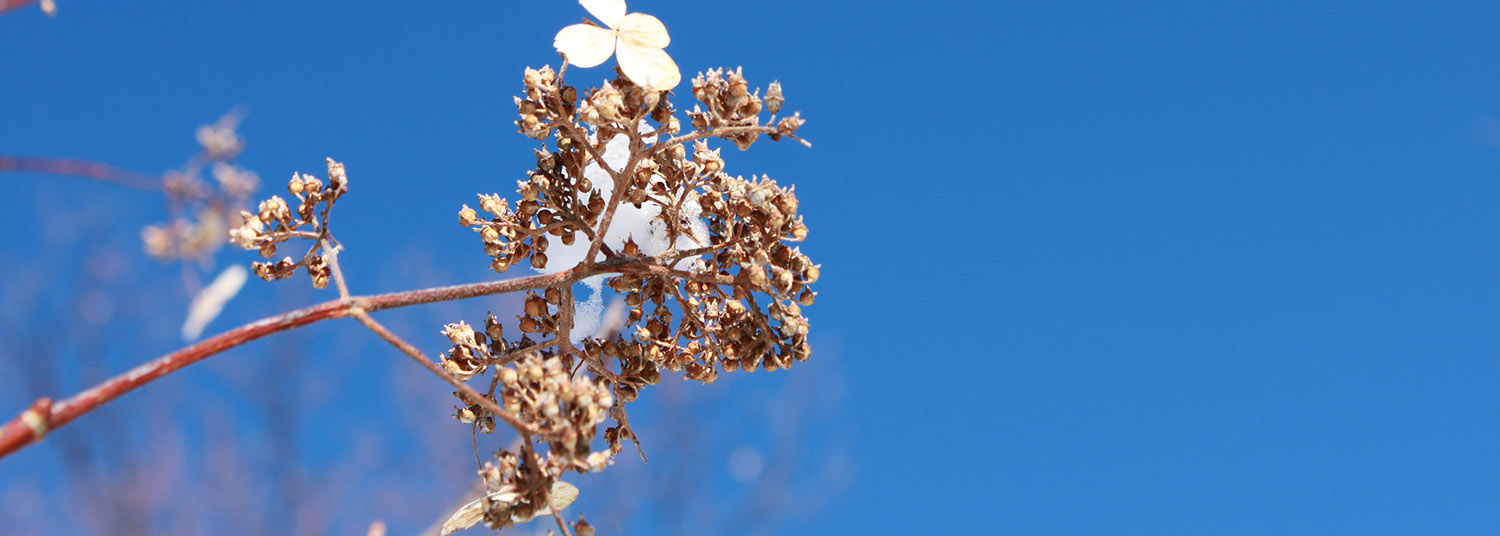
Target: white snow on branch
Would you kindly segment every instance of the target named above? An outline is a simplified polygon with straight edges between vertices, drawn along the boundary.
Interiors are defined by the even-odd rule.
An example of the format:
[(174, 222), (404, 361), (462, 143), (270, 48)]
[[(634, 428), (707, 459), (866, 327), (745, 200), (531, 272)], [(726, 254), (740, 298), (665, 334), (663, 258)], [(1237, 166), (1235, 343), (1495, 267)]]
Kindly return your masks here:
[[(634, 240), (643, 255), (656, 255), (667, 251), (672, 241), (668, 235), (666, 223), (661, 219), (661, 207), (649, 201), (638, 207), (625, 201), (616, 211), (603, 243), (617, 252), (622, 249), (627, 238)], [(581, 283), (591, 290), (589, 299), (575, 302), (574, 326), (570, 334), (571, 342), (578, 343), (601, 332), (604, 309), (603, 305), (602, 284), (608, 275), (600, 275), (584, 279)], [(573, 268), (583, 261), (589, 246), (587, 238), (581, 235), (571, 246), (553, 242), (547, 250), (548, 266), (538, 272), (554, 273)], [(702, 208), (695, 199), (688, 199), (681, 206), (682, 216), (688, 221), (687, 230), (691, 235), (677, 236), (676, 247), (683, 250), (699, 247), (707, 243), (709, 235), (706, 223), (700, 216)], [(629, 140), (627, 136), (619, 135), (607, 141), (603, 155), (604, 161), (612, 169), (623, 169), (629, 158)], [(594, 162), (585, 167), (584, 175), (603, 199), (609, 199), (613, 192), (614, 184), (607, 171)], [(679, 266), (692, 264), (693, 259), (685, 259)], [(602, 251), (595, 260), (604, 260)], [(642, 131), (649, 131), (650, 127), (643, 124)], [(645, 141), (650, 142), (654, 138), (648, 137)]]

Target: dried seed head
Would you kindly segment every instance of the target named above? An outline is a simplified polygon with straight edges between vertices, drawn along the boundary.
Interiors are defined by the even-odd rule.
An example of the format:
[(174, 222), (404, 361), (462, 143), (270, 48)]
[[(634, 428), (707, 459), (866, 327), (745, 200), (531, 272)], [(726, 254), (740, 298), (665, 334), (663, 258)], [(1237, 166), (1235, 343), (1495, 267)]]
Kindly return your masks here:
[(339, 192), (347, 189), (347, 177), (345, 171), (345, 166), (341, 163), (335, 161), (331, 158), (327, 158), (328, 174), (331, 188)]
[(779, 81), (772, 81), (768, 86), (764, 101), (766, 109), (773, 114), (778, 113), (784, 101), (784, 97), (782, 93), (782, 87)]

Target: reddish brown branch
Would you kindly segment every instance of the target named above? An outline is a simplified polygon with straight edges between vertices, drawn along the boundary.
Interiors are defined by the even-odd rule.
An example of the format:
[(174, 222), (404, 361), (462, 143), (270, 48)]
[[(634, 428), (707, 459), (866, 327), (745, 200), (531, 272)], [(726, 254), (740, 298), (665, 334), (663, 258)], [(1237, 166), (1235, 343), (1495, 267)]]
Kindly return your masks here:
[[(331, 301), (248, 324), (182, 349), (137, 367), (52, 406), (44, 419), (45, 425), (40, 431), (50, 431), (65, 425), (80, 416), (134, 389), (188, 365), (225, 350), (270, 334), (345, 315), (345, 306), (337, 301)], [(42, 438), (35, 426), (26, 426), (24, 415), (0, 427), (0, 456), (4, 456)]]
[(55, 404), (41, 399), (25, 412), (0, 427), (0, 457), (6, 456), (32, 443), (39, 441), (50, 431), (65, 425), (82, 415), (158, 378), (229, 349), (269, 335), (326, 320), (350, 316), (350, 303), (356, 303), (367, 312), (571, 284), (591, 275), (620, 271), (619, 263), (606, 262), (591, 266), (580, 266), (563, 272), (497, 281), (458, 285), (353, 298), (332, 300), (247, 324), (151, 361)]

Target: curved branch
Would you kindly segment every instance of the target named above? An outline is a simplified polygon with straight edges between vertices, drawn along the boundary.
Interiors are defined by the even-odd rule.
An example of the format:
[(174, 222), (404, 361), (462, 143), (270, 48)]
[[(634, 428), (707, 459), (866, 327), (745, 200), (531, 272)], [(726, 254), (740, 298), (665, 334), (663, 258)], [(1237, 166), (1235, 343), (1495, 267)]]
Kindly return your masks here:
[(175, 371), (229, 349), (266, 336), (326, 320), (350, 316), (350, 302), (358, 303), (365, 311), (375, 311), (571, 284), (591, 275), (615, 272), (627, 267), (617, 263), (604, 262), (590, 266), (580, 266), (561, 272), (505, 280), (457, 285), (368, 296), (335, 299), (247, 324), (145, 363), (69, 398), (55, 403), (43, 398), (20, 415), (0, 426), (0, 459), (42, 439), (46, 434), (131, 391)]

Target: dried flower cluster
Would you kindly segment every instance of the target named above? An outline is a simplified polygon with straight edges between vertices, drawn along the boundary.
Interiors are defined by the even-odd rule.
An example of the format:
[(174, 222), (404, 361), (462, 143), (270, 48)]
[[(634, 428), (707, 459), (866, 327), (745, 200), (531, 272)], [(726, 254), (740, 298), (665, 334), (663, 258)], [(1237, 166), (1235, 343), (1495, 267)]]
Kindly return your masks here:
[[(793, 245), (807, 236), (795, 192), (766, 177), (748, 179), (727, 174), (722, 153), (702, 140), (716, 136), (746, 150), (763, 134), (775, 140), (794, 135), (803, 122), (798, 116), (775, 119), (784, 99), (779, 84), (751, 91), (740, 70), (706, 72), (693, 79), (693, 94), (701, 103), (689, 115), (696, 132), (682, 134), (667, 92), (643, 88), (622, 75), (584, 93), (562, 81), (562, 74), (545, 67), (524, 72), (525, 95), (516, 98), (520, 134), (553, 144), (536, 152), (536, 166), (519, 185), (515, 205), (495, 194), (479, 195), (479, 210), (463, 205), (458, 222), (478, 233), (492, 269), (500, 273), (521, 264), (546, 273), (592, 265), (613, 273), (605, 282), (623, 301), (623, 329), (573, 333), (582, 313), (570, 285), (529, 292), (518, 322), (522, 337), (507, 342), (500, 322), (491, 314), (482, 333), (461, 322), (443, 331), (455, 345), (442, 357), (444, 370), (465, 381), (484, 380), (497, 403), (529, 425), (552, 449), (534, 465), (584, 472), (601, 470), (634, 437), (625, 408), (647, 386), (659, 383), (664, 369), (694, 381), (713, 382), (721, 371), (778, 370), (809, 358), (808, 324), (801, 307), (813, 304), (819, 268)], [(456, 410), (458, 419), (486, 433), (494, 431), (494, 419), (476, 404), (465, 403)], [(650, 217), (645, 226), (622, 233), (620, 218), (626, 212)], [(594, 452), (589, 445), (606, 416), (615, 421), (602, 435), (608, 450)], [(496, 502), (485, 520), (505, 520), (512, 504)], [(501, 450), (502, 468), (518, 454)], [(553, 480), (531, 483), (534, 489), (548, 489)], [(774, 114), (762, 124), (762, 111)]]
[(301, 258), (295, 260), (289, 256), (275, 262), (257, 262), (252, 264), (252, 271), (264, 281), (285, 279), (301, 268), (305, 269), (315, 288), (325, 288), (330, 278), (329, 257), (338, 244), (329, 232), (328, 221), (332, 207), (347, 191), (347, 179), (343, 165), (329, 158), (327, 162), (328, 184), (309, 174), (294, 173), (287, 185), (287, 192), (298, 202), (295, 211), (282, 197), (274, 196), (261, 202), (255, 213), (241, 211), (241, 224), (229, 232), (230, 241), (243, 249), (258, 251), (263, 258), (273, 258), (277, 253), (279, 244), (295, 239), (309, 239), (315, 242)]
[[(201, 151), (180, 168), (165, 174), (162, 186), (174, 218), (170, 223), (145, 227), (142, 236), (147, 254), (155, 258), (176, 260), (201, 259), (213, 253), (224, 244), (223, 235), (230, 226), (233, 213), (241, 208), (259, 187), (259, 177), (254, 173), (239, 167), (233, 162), (244, 149), (244, 142), (236, 130), (241, 117), (231, 112), (213, 124), (200, 127), (196, 135)], [(206, 169), (213, 182), (202, 179)]]
[[(751, 94), (741, 69), (737, 69), (726, 74), (724, 69), (709, 70), (706, 74), (701, 74), (692, 81), (692, 93), (707, 109), (702, 109), (697, 105), (688, 114), (695, 129), (702, 131), (732, 127), (757, 127), (758, 116), (763, 108), (773, 114), (778, 113), (785, 100), (780, 83), (774, 81), (768, 86), (765, 97), (761, 98), (759, 88)], [(776, 142), (783, 135), (793, 135), (805, 122), (797, 112), (776, 122), (774, 116), (768, 124), (775, 123), (775, 130), (767, 134)], [(758, 138), (760, 131), (749, 130), (730, 137), (739, 149), (746, 150)]]

